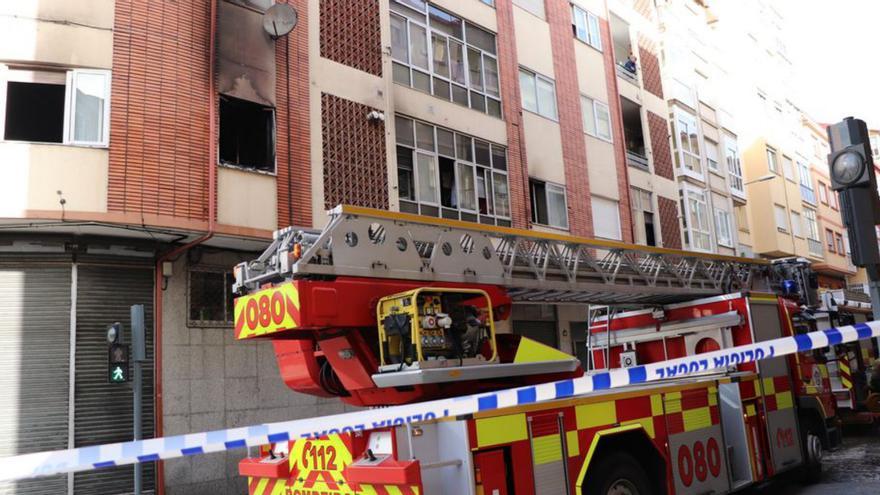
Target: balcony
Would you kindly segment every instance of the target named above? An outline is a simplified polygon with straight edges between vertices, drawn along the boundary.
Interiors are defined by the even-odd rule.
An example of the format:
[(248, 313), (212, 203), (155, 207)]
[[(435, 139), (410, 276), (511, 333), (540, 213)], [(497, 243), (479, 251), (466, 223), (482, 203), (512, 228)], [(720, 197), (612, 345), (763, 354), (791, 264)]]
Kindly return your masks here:
[(641, 168), (648, 169), (649, 165), (648, 159), (644, 156), (627, 150), (626, 153), (626, 161), (627, 165)]
[(622, 117), (623, 117), (624, 137), (627, 164), (633, 166), (648, 169), (649, 165), (648, 161), (641, 115), (641, 108), (637, 103), (633, 102), (626, 98), (620, 97)]
[(818, 240), (807, 238), (808, 245), (808, 249), (810, 254), (818, 257), (822, 257), (824, 253), (823, 248), (824, 247), (822, 242)]
[(639, 85), (636, 71), (632, 71), (626, 68), (621, 62), (616, 62), (616, 69), (617, 75), (623, 79), (628, 81), (635, 85)]

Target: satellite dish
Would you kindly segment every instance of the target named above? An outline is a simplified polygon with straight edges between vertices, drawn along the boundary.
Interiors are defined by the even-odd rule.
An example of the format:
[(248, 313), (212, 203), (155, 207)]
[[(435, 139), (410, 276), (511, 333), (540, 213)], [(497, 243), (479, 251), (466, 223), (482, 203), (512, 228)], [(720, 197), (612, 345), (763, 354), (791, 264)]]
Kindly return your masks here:
[(292, 31), (298, 22), (298, 15), (295, 9), (288, 4), (284, 3), (275, 4), (268, 8), (263, 16), (263, 28), (273, 40), (286, 35)]

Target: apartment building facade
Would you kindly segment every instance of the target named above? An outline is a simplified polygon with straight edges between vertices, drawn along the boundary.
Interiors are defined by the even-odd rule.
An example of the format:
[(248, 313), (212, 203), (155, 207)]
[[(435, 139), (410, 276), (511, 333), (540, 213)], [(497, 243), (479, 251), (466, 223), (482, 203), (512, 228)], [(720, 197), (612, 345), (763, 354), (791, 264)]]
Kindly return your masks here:
[(658, 2), (663, 50), (663, 71), (668, 103), (668, 113), (671, 129), (676, 181), (681, 204), (685, 248), (690, 250), (751, 257), (754, 253), (751, 233), (746, 213), (746, 197), (736, 122), (730, 110), (736, 107), (736, 100), (721, 90), (730, 76), (714, 24), (716, 20), (714, 12), (702, 1)]
[[(0, 456), (129, 439), (132, 389), (106, 382), (106, 326), (118, 320), (127, 325), (130, 305), (144, 303), (150, 328), (146, 432), (168, 435), (318, 415), (343, 410), (338, 402), (294, 394), (281, 383), (270, 344), (232, 342), (229, 267), (263, 249), (275, 228), (292, 225), (320, 228), (326, 221), (325, 209), (344, 203), (494, 225), (504, 225), (681, 248), (678, 205), (652, 3), (593, 0), (356, 0), (349, 2), (290, 0), (300, 19), (291, 33), (276, 37), (263, 30), (263, 15), (273, 0), (85, 1), (40, 0), (0, 6), (0, 162), (5, 169), (0, 191), (0, 296), (10, 309), (0, 316), (0, 361), (10, 364), (0, 381), (9, 421), (0, 423)], [(170, 493), (240, 493), (246, 488), (235, 472), (240, 451), (147, 465), (147, 487)], [(517, 305), (511, 330), (574, 352), (583, 340), (586, 316), (584, 308)], [(131, 469), (113, 469), (0, 486), (0, 493), (120, 493), (131, 487)], [(623, 68), (631, 50), (639, 66), (633, 73)]]

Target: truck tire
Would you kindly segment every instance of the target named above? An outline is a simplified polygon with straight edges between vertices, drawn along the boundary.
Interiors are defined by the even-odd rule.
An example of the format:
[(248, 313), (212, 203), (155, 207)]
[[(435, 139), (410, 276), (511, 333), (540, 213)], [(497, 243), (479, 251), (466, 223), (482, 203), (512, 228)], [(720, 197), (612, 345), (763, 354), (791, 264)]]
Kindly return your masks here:
[(634, 457), (623, 452), (615, 452), (604, 456), (596, 465), (590, 467), (584, 490), (582, 495), (653, 495), (650, 480), (645, 470)]
[(801, 481), (807, 484), (815, 484), (822, 480), (822, 458), (823, 452), (820, 434), (814, 421), (807, 421), (801, 426), (805, 456), (804, 463), (801, 469)]

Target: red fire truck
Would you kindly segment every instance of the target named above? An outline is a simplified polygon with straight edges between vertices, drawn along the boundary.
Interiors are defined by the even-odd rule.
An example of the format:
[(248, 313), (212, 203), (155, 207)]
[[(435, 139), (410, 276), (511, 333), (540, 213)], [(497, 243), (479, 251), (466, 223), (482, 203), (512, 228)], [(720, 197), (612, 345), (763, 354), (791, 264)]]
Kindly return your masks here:
[[(798, 262), (777, 265), (757, 260), (684, 252), (348, 207), (338, 207), (322, 232), (285, 229), (259, 259), (236, 266), (236, 337), (272, 339), (283, 378), (294, 391), (337, 397), (356, 405), (388, 405), (472, 393), (581, 375), (582, 363), (554, 349), (500, 331), (513, 303), (638, 305), (649, 308), (595, 319), (588, 332), (587, 372), (642, 362), (651, 362), (795, 334), (810, 326), (797, 304), (774, 293), (795, 293), (809, 300), (808, 267)], [(240, 468), (252, 495), (408, 494), (455, 495), (729, 493), (796, 468), (814, 476), (820, 469), (822, 445), (837, 441), (831, 396), (806, 387), (827, 382), (812, 355), (790, 360), (783, 357), (652, 385), (631, 386), (572, 398), (491, 410), (467, 416), (377, 426), (369, 431), (332, 434), (266, 446), (259, 457), (242, 460)]]

